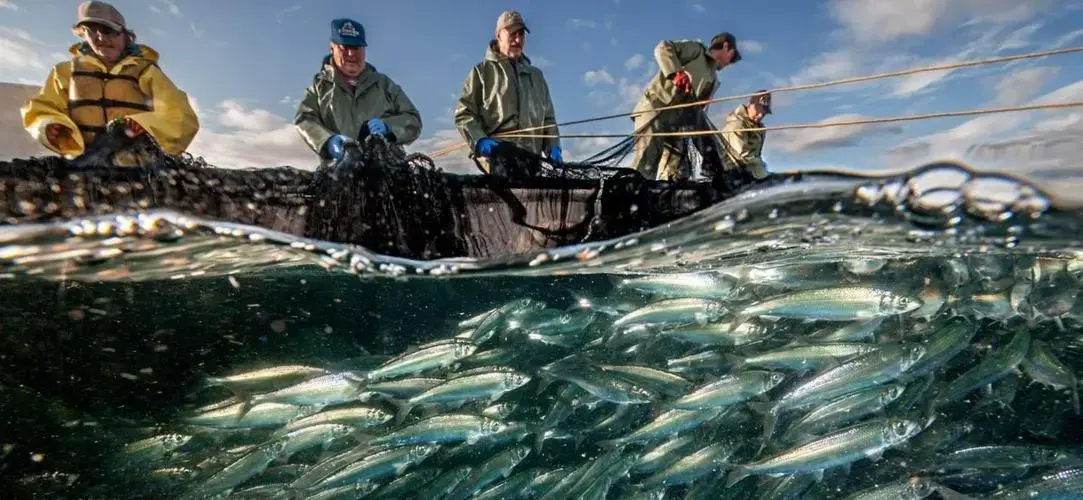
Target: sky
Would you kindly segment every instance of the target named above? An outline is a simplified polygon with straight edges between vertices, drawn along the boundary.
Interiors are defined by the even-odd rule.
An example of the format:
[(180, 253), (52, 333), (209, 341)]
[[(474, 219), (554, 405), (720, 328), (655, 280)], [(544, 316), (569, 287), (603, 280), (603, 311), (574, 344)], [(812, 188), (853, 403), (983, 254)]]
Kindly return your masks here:
[[(392, 2), (269, 0), (115, 0), (139, 40), (160, 52), (163, 71), (190, 97), (200, 116), (201, 129), (189, 151), (219, 166), (314, 168), (316, 160), (292, 126), (296, 105), (327, 52), (332, 18), (351, 17), (366, 27), (369, 62), (400, 85), (423, 114), (423, 136), (407, 149), (427, 154), (462, 141), (453, 124), (452, 111), (466, 74), (483, 56), (501, 10), (519, 9), (530, 28), (525, 52), (544, 73), (553, 95), (558, 123), (631, 111), (645, 84), (657, 70), (653, 50), (661, 39), (709, 39), (720, 30), (735, 33), (744, 60), (719, 72), (720, 88), (716, 97), (923, 66), (1083, 45), (1083, 0), (774, 0), (767, 2), (672, 0), (668, 3), (643, 0), (454, 1), (397, 0)], [(768, 132), (764, 154), (770, 171), (827, 168), (870, 170), (913, 167), (935, 160), (956, 159), (980, 166), (1017, 165), (1025, 158), (1029, 170), (1065, 169), (1064, 159), (1083, 157), (1077, 136), (1083, 131), (1083, 108), (883, 124)], [(1083, 53), (805, 91), (777, 93), (766, 126), (810, 123), (1044, 103), (1083, 101)], [(51, 66), (66, 59), (78, 0), (0, 0), (0, 81), (41, 85)], [(565, 160), (584, 159), (617, 139), (564, 139)], [(621, 118), (561, 129), (565, 133), (632, 133), (632, 120)], [(464, 152), (440, 159), (437, 166), (450, 171), (477, 171)], [(717, 125), (738, 102), (714, 103), (708, 112)]]

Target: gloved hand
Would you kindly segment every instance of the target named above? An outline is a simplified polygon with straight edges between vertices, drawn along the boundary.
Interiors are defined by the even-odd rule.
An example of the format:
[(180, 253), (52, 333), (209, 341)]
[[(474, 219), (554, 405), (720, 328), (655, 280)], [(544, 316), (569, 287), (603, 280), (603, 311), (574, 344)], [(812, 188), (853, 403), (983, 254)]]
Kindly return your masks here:
[(341, 160), (344, 154), (346, 141), (350, 138), (340, 134), (336, 134), (329, 139), (326, 144), (327, 153), (336, 161)]
[(108, 131), (122, 131), (127, 138), (134, 138), (146, 131), (136, 122), (126, 117), (120, 117), (113, 119), (107, 126)]
[(679, 71), (672, 76), (672, 79), (678, 91), (687, 94), (692, 93), (692, 88), (691, 75), (686, 71)]
[(46, 126), (45, 132), (46, 140), (57, 149), (61, 151), (71, 151), (77, 148), (71, 129), (63, 125), (54, 123)]
[(499, 145), (499, 141), (488, 137), (480, 139), (477, 143), (477, 150), (478, 154), (484, 157), (491, 156), (492, 150)]
[(562, 154), (562, 150), (558, 147), (552, 147), (548, 153), (550, 159), (557, 163), (563, 163)]
[(379, 118), (372, 118), (366, 122), (369, 132), (374, 135), (382, 136), (386, 136), (389, 130), (385, 122)]

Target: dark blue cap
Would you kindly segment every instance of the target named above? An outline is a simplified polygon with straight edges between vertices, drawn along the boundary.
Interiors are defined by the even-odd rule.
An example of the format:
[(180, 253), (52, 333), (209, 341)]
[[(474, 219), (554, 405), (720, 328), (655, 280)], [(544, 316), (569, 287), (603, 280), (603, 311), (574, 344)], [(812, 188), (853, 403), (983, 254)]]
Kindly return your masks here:
[(345, 18), (332, 20), (331, 25), (332, 32), (330, 41), (334, 43), (347, 46), (359, 46), (363, 47), (367, 46), (364, 29), (361, 24), (353, 20)]

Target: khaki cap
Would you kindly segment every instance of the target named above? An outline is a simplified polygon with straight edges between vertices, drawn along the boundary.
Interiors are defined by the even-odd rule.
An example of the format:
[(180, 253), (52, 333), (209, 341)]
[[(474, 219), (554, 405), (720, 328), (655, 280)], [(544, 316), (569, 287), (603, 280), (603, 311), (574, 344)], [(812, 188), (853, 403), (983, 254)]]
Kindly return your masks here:
[(498, 18), (495, 30), (495, 34), (498, 35), (501, 29), (508, 28), (520, 27), (524, 30), (529, 33), (530, 31), (527, 27), (523, 18), (519, 12), (513, 10), (509, 10), (502, 13)]
[(72, 28), (74, 33), (78, 34), (80, 26), (89, 23), (94, 23), (103, 25), (113, 29), (119, 32), (128, 32), (125, 20), (121, 13), (114, 7), (108, 3), (97, 1), (86, 1), (79, 5), (77, 11), (77, 21)]

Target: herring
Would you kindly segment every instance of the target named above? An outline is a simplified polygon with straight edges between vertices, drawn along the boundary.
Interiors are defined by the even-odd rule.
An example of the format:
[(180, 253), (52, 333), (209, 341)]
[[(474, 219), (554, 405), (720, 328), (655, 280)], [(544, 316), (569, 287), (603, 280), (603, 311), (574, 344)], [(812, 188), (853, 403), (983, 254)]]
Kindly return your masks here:
[(914, 310), (921, 306), (920, 299), (896, 294), (884, 288), (864, 286), (838, 286), (832, 287), (792, 292), (749, 305), (737, 313), (738, 318), (753, 317), (761, 317), (777, 319), (786, 318), (813, 321), (858, 321), (903, 314)]

